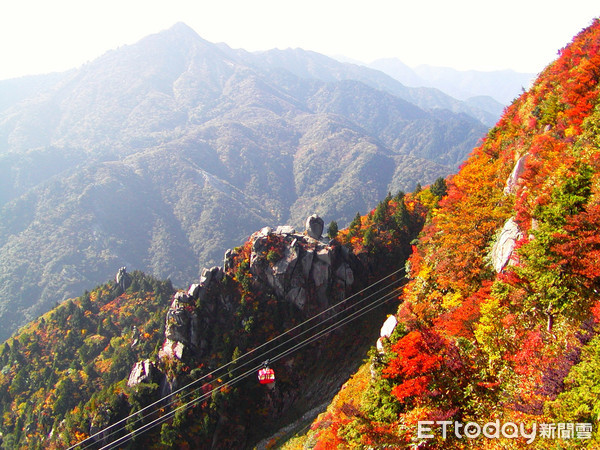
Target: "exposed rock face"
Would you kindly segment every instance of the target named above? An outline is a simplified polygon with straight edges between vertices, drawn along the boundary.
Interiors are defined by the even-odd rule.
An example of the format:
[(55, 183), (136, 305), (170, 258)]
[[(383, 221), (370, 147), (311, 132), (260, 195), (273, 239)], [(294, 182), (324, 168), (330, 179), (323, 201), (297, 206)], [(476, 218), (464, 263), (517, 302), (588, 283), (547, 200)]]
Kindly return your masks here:
[[(354, 273), (351, 265), (357, 265), (358, 261), (347, 251), (336, 245), (326, 245), (313, 236), (321, 237), (322, 227), (317, 226), (314, 235), (296, 233), (293, 229), (278, 227), (275, 232), (262, 230), (251, 236), (252, 252), (250, 259), (250, 271), (256, 279), (270, 287), (278, 297), (284, 298), (303, 311), (325, 307), (344, 298), (354, 282)], [(307, 301), (308, 292), (316, 294), (317, 303), (309, 305)], [(316, 215), (308, 219), (317, 217), (323, 223)]]
[[(336, 243), (326, 244), (319, 240), (323, 229), (323, 219), (313, 214), (307, 220), (307, 233), (299, 233), (291, 226), (265, 227), (250, 237), (249, 271), (252, 277), (254, 290), (274, 295), (278, 300), (292, 304), (302, 316), (307, 317), (343, 299), (348, 295), (356, 281), (356, 270), (362, 265), (353, 254)], [(236, 302), (235, 295), (222, 287), (224, 278), (234, 278), (236, 251), (229, 250), (225, 253), (223, 267), (203, 269), (198, 283), (191, 284), (187, 292), (179, 292), (174, 295), (166, 319), (165, 341), (159, 354), (160, 358), (184, 359), (187, 355), (199, 360), (203, 358), (210, 344), (204, 333), (208, 327), (223, 321), (223, 315), (234, 310)]]
[(115, 277), (115, 280), (117, 284), (121, 287), (123, 291), (127, 289), (131, 284), (132, 280), (130, 275), (126, 272), (126, 267), (121, 267), (118, 271)]
[(492, 264), (497, 273), (501, 272), (510, 261), (512, 255), (517, 242), (522, 236), (517, 224), (513, 218), (509, 218), (505, 224), (498, 239), (494, 245), (491, 252)]
[[(291, 226), (285, 225), (283, 226), (278, 226), (275, 231), (275, 234), (281, 234), (279, 235), (288, 234), (292, 234), (296, 232), (296, 230)], [(271, 232), (270, 227), (266, 227), (261, 230), (263, 234), (266, 230), (269, 234)]]
[(380, 336), (377, 341), (376, 345), (377, 349), (380, 353), (384, 353), (383, 339), (389, 338), (395, 329), (397, 325), (397, 320), (394, 315), (390, 315), (384, 323), (380, 331)]
[(506, 195), (515, 193), (518, 186), (519, 180), (525, 168), (525, 164), (527, 159), (527, 154), (525, 154), (517, 161), (515, 165), (511, 174), (507, 180), (505, 185), (504, 192)]
[(318, 240), (321, 238), (324, 227), (324, 220), (315, 214), (313, 214), (307, 218), (305, 228), (306, 226), (306, 233), (311, 237)]
[(127, 385), (130, 387), (134, 386), (140, 383), (146, 383), (154, 381), (158, 372), (153, 363), (147, 358), (146, 360), (138, 362), (135, 364), (130, 374)]

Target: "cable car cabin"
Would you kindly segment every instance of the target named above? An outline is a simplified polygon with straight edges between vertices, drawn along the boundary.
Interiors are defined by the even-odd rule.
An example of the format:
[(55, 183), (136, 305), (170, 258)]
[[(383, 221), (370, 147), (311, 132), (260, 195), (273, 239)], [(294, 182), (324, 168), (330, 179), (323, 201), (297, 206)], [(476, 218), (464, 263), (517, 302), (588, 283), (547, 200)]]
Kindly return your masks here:
[(262, 384), (273, 384), (275, 381), (275, 375), (274, 370), (267, 366), (262, 368), (258, 371), (258, 379), (261, 385)]

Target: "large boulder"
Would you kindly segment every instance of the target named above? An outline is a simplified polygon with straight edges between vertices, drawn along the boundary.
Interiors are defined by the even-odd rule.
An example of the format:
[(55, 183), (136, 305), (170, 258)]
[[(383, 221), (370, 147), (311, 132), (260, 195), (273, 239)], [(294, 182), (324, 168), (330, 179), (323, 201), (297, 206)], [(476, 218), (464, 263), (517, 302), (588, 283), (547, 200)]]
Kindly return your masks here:
[(122, 289), (124, 291), (131, 285), (132, 281), (132, 280), (131, 276), (127, 273), (126, 268), (127, 267), (121, 267), (118, 271), (115, 277), (115, 281)]
[(284, 235), (290, 235), (296, 233), (296, 231), (294, 227), (288, 225), (284, 225), (282, 226), (278, 226), (275, 230), (275, 234)]
[(135, 363), (130, 373), (128, 381), (127, 386), (131, 387), (141, 383), (147, 383), (152, 382), (154, 378), (157, 373), (157, 371), (153, 363), (148, 359)]
[(509, 218), (506, 222), (501, 232), (499, 237), (492, 248), (491, 255), (492, 264), (497, 273), (500, 273), (508, 263), (509, 263), (517, 242), (522, 236), (517, 224), (513, 218)]
[(307, 235), (313, 238), (318, 240), (321, 238), (324, 227), (324, 222), (322, 218), (315, 214), (313, 214), (307, 218), (305, 226)]

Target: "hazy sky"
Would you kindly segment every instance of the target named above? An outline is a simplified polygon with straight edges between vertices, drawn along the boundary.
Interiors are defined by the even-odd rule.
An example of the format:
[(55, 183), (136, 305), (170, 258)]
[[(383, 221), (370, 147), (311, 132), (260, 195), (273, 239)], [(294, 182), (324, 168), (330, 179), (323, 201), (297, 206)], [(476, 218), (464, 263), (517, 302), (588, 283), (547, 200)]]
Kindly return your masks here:
[(300, 47), (329, 55), (342, 55), (365, 62), (384, 57), (397, 57), (409, 65), (428, 64), (467, 69), (492, 70), (509, 68), (519, 71), (537, 73), (556, 57), (557, 50), (567, 44), (577, 32), (589, 25), (594, 17), (600, 16), (599, 0), (571, 0), (567, 2), (551, 0), (380, 0), (140, 0), (3, 0), (0, 4), (0, 79), (30, 74), (60, 71), (79, 66), (118, 46), (134, 43), (145, 36), (169, 28), (178, 21), (185, 22), (206, 40), (252, 51), (276, 48)]

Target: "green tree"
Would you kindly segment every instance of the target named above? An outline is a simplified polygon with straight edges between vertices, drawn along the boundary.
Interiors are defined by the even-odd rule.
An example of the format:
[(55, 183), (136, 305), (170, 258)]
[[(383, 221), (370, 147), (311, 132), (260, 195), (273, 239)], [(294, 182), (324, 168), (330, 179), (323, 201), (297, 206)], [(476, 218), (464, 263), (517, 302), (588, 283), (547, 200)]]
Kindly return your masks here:
[(328, 226), (327, 235), (330, 239), (334, 239), (337, 237), (339, 230), (337, 222), (333, 219)]
[(356, 230), (360, 228), (361, 226), (361, 217), (360, 212), (357, 212), (354, 218), (350, 224), (349, 223), (349, 228), (352, 230)]
[(373, 217), (375, 223), (380, 226), (385, 226), (388, 218), (388, 205), (392, 198), (390, 193), (388, 191), (388, 194), (384, 200), (378, 204), (375, 210)]
[(430, 189), (431, 193), (440, 199), (446, 195), (447, 195), (447, 185), (445, 179), (442, 177), (440, 177), (435, 180), (435, 182), (431, 185)]
[[(581, 361), (573, 367), (564, 381), (566, 390), (559, 394), (555, 401), (549, 403), (545, 406), (554, 416), (561, 421), (594, 423), (600, 415), (600, 394), (597, 388), (600, 377), (600, 337), (596, 336), (582, 351)], [(600, 439), (600, 435), (595, 429), (595, 440)]]
[(359, 212), (357, 212), (356, 215), (348, 227), (348, 237), (351, 238), (357, 235), (358, 231), (360, 230), (362, 221), (361, 220), (361, 216)]
[(396, 226), (399, 230), (408, 231), (410, 224), (410, 215), (407, 209), (403, 199), (399, 199), (396, 210), (393, 217), (396, 224)]
[(374, 244), (375, 234), (374, 230), (370, 227), (365, 231), (363, 238), (363, 245), (366, 247), (370, 249)]

